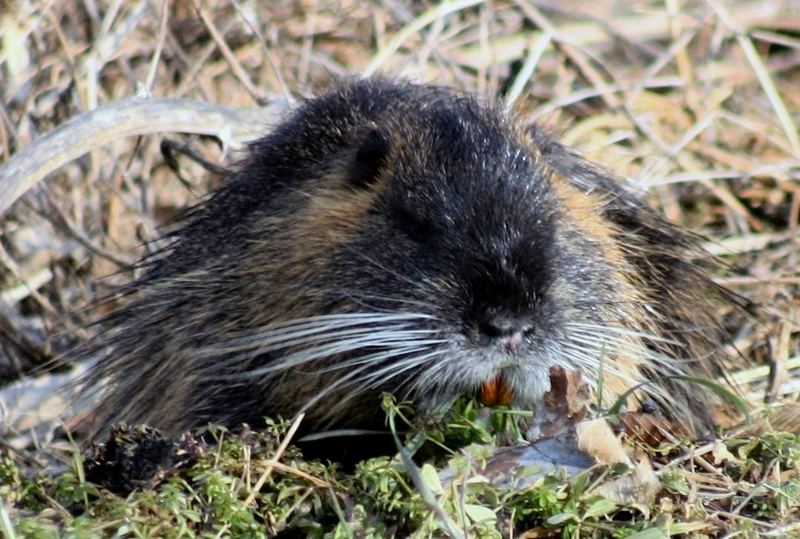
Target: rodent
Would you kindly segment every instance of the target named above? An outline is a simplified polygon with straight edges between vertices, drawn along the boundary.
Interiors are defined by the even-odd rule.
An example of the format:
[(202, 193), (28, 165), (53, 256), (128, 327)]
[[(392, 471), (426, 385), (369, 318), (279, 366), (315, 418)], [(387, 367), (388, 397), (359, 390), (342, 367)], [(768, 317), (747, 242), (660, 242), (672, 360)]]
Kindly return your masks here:
[(628, 188), (550, 138), (541, 128), (518, 126), (502, 109), (446, 88), (377, 79), (342, 82), (322, 96), (305, 101), (273, 132), (254, 142), (220, 189), (186, 215), (163, 252), (145, 261), (146, 273), (123, 290), (127, 302), (107, 318), (91, 346), (106, 353), (90, 374), (88, 388), (100, 392), (96, 418), (98, 432), (119, 421), (149, 424), (170, 435), (209, 423), (259, 425), (264, 415), (290, 417), (303, 410), (306, 432), (383, 425), (379, 396), (386, 390), (411, 401), (421, 414), (458, 394), (478, 392), (499, 380), (511, 405), (528, 407), (548, 389), (549, 366), (579, 367), (592, 387), (602, 373), (606, 403), (641, 383), (637, 396), (697, 433), (711, 427), (707, 390), (671, 375), (718, 375), (720, 332), (715, 300), (725, 292), (713, 284), (704, 265), (693, 261), (698, 242), (642, 203)]

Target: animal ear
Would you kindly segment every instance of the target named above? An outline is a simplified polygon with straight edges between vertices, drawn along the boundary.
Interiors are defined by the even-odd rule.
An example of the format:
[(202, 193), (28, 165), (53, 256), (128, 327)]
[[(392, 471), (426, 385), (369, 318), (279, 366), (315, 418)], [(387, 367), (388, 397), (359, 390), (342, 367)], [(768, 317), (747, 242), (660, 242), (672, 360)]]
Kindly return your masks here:
[(381, 131), (377, 128), (372, 128), (361, 138), (351, 164), (349, 178), (351, 185), (358, 188), (364, 188), (373, 183), (378, 176), (381, 169), (385, 164), (390, 150), (389, 138)]

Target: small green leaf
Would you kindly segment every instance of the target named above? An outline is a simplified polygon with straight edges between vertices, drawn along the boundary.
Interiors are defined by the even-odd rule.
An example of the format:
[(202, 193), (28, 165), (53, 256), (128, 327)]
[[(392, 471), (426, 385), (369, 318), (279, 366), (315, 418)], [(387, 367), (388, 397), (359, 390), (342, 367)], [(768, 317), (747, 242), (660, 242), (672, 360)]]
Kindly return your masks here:
[(589, 506), (583, 517), (584, 519), (597, 517), (606, 515), (616, 509), (617, 505), (614, 501), (606, 498), (600, 498)]
[(497, 517), (494, 511), (487, 507), (481, 505), (471, 504), (464, 504), (463, 508), (464, 511), (471, 521), (476, 523), (484, 521), (496, 521)]
[(662, 529), (656, 527), (652, 528), (649, 528), (633, 534), (628, 536), (627, 535), (627, 539), (665, 539), (668, 537)]
[(431, 464), (427, 463), (421, 467), (421, 477), (430, 490), (435, 495), (439, 495), (443, 494), (444, 490), (439, 479), (438, 473), (434, 467)]
[(563, 513), (560, 513), (553, 515), (546, 520), (546, 524), (553, 526), (557, 526), (562, 524), (571, 520), (577, 520), (575, 513), (571, 512), (567, 512)]

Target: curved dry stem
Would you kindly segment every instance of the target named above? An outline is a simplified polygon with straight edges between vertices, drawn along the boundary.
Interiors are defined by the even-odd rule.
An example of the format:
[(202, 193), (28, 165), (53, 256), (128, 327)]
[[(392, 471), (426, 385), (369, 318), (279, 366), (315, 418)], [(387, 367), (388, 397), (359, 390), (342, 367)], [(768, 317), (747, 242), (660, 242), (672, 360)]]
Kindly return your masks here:
[(132, 97), (121, 101), (113, 102), (73, 118), (25, 147), (0, 167), (0, 216), (4, 213), (16, 200), (46, 176), (71, 161), (106, 144), (125, 137), (167, 132), (177, 132), (207, 135), (219, 138), (227, 148), (237, 149), (247, 141), (260, 136), (277, 124), (290, 107), (284, 100), (276, 100), (265, 108), (250, 109), (229, 107), (184, 99)]

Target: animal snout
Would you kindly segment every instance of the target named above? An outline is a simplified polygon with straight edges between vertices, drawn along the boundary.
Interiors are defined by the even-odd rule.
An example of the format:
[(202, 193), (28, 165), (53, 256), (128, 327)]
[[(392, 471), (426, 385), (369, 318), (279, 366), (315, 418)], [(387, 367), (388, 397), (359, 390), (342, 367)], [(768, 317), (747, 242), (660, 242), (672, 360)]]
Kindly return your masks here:
[(486, 344), (498, 344), (503, 345), (509, 349), (514, 349), (520, 346), (523, 342), (526, 334), (532, 330), (534, 326), (532, 318), (526, 314), (498, 311), (494, 309), (489, 309), (484, 311), (478, 322), (478, 327), (481, 341)]
[(479, 328), (482, 334), (491, 338), (501, 338), (510, 337), (516, 334), (524, 334), (534, 327), (529, 317), (505, 313), (487, 313), (484, 318), (479, 323)]

